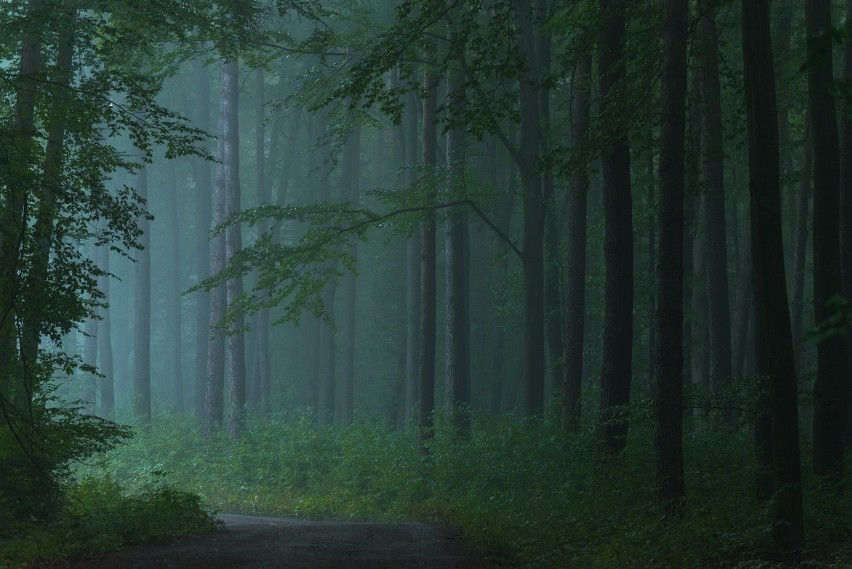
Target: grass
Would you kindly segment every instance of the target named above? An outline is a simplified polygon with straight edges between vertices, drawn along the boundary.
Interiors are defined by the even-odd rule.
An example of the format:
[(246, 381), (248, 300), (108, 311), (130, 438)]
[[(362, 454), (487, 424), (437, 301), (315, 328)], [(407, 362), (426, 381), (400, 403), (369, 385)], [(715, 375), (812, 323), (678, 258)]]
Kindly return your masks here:
[[(512, 417), (476, 418), (472, 437), (462, 440), (449, 433), (439, 419), (429, 460), (418, 454), (415, 430), (394, 431), (381, 420), (360, 419), (351, 424), (319, 428), (305, 414), (278, 414), (267, 420), (249, 419), (243, 439), (232, 442), (222, 431), (205, 440), (194, 420), (166, 412), (154, 418), (154, 426), (80, 471), (80, 476), (93, 476), (119, 484), (128, 491), (140, 492), (167, 479), (172, 490), (196, 493), (213, 508), (234, 513), (291, 516), (321, 519), (448, 522), (460, 526), (478, 547), (514, 565), (536, 567), (624, 568), (639, 567), (733, 567), (768, 558), (768, 508), (753, 498), (753, 463), (750, 439), (745, 432), (713, 432), (696, 424), (686, 432), (687, 507), (682, 518), (669, 518), (654, 505), (652, 494), (653, 471), (650, 424), (639, 414), (631, 427), (630, 444), (621, 456), (604, 460), (595, 455), (591, 433), (568, 439), (552, 424)], [(810, 547), (824, 560), (837, 555), (849, 562), (852, 501), (848, 496), (827, 498), (817, 490), (817, 480), (806, 478), (806, 508)]]

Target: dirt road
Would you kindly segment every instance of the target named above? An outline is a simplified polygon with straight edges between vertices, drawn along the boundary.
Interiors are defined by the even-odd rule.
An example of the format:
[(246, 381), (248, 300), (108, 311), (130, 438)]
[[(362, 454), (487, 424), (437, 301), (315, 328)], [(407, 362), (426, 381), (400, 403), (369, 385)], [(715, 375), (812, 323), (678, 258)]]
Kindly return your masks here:
[(319, 522), (291, 519), (220, 515), (225, 529), (214, 534), (183, 538), (169, 544), (141, 546), (115, 553), (66, 562), (50, 567), (108, 569), (183, 569), (259, 569), (263, 568), (316, 569), (368, 568), (373, 569), (408, 568), (429, 569), (486, 569), (493, 566), (465, 543), (461, 534), (453, 528), (428, 524), (393, 524), (338, 522)]

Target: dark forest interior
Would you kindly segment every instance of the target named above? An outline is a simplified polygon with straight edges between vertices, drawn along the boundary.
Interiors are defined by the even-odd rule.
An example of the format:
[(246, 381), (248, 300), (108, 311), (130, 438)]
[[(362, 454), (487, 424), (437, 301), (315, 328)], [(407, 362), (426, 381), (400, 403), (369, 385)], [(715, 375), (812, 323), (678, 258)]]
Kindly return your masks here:
[(0, 566), (20, 566), (216, 531), (215, 512), (321, 520), (452, 524), (478, 552), (501, 567), (852, 567), (852, 334), (852, 0), (658, 0), (212, 0), (11, 0), (0, 11)]

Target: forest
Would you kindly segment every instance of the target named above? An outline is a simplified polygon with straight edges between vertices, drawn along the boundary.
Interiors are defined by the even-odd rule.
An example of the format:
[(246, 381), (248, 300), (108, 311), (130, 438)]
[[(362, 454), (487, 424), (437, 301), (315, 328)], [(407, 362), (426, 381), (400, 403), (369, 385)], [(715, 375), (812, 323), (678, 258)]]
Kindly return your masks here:
[(490, 567), (852, 567), (852, 335), (852, 1), (793, 0), (180, 0), (9, 0), (0, 9), (0, 536), (0, 567), (36, 567), (134, 546), (224, 530), (217, 514), (395, 524), (422, 522), (455, 528)]

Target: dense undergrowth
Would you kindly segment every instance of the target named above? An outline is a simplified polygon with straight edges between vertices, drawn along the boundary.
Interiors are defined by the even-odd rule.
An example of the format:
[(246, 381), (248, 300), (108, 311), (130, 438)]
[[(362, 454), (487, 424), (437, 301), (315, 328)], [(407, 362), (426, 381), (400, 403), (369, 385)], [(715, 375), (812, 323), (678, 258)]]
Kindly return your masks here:
[[(602, 568), (728, 566), (731, 561), (763, 558), (769, 542), (767, 505), (758, 504), (753, 496), (753, 462), (750, 438), (743, 432), (716, 432), (705, 428), (689, 428), (686, 435), (688, 501), (683, 517), (672, 519), (653, 506), (653, 470), (650, 426), (634, 420), (630, 446), (622, 456), (605, 460), (595, 456), (590, 433), (567, 440), (555, 425), (513, 417), (477, 418), (470, 440), (455, 439), (439, 422), (430, 460), (419, 457), (414, 428), (398, 433), (379, 421), (359, 420), (352, 424), (319, 428), (306, 416), (282, 414), (263, 421), (249, 420), (243, 439), (236, 443), (220, 432), (205, 442), (193, 420), (172, 414), (162, 414), (154, 418), (154, 427), (98, 459), (98, 464), (81, 469), (80, 476), (93, 477), (80, 490), (109, 494), (110, 483), (139, 491), (167, 482), (182, 490), (198, 493), (211, 508), (237, 513), (344, 519), (449, 521), (460, 526), (476, 544), (491, 555), (521, 566)], [(848, 560), (852, 533), (852, 499), (822, 496), (814, 479), (806, 478), (807, 527), (810, 547), (826, 560), (836, 554)]]
[(88, 477), (61, 490), (63, 504), (52, 518), (45, 520), (18, 521), (5, 524), (0, 529), (0, 567), (16, 567), (40, 560), (73, 557), (118, 549), (133, 544), (163, 541), (175, 536), (213, 531), (216, 526), (215, 521), (196, 494), (181, 490), (162, 481), (154, 484), (136, 484), (134, 490), (129, 491), (102, 474), (97, 477)]

